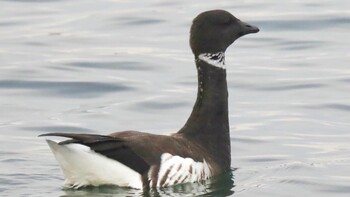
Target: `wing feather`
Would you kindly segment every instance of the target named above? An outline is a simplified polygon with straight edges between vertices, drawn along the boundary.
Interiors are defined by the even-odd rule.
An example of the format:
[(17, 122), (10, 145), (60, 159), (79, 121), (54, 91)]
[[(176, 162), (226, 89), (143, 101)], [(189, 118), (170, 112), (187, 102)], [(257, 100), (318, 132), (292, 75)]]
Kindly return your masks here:
[(150, 165), (141, 157), (137, 154), (132, 149), (128, 144), (126, 139), (105, 135), (87, 134), (65, 133), (46, 133), (39, 136), (53, 136), (71, 138), (71, 139), (63, 141), (58, 144), (63, 145), (74, 143), (81, 144), (90, 147), (94, 151), (109, 158), (113, 159), (129, 167), (142, 175), (149, 169)]

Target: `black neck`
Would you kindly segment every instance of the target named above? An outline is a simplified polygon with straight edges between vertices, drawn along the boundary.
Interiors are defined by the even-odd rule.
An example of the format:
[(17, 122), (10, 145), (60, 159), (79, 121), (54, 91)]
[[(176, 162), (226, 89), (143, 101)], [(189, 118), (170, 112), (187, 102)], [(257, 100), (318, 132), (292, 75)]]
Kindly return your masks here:
[(228, 114), (228, 97), (226, 75), (226, 70), (207, 63), (207, 61), (202, 60), (197, 57), (196, 60), (196, 64), (198, 72), (198, 89), (197, 98), (191, 114), (185, 125), (183, 127), (178, 133), (198, 142), (207, 151), (207, 155), (210, 155), (210, 158), (206, 158), (217, 164), (218, 168), (212, 168), (218, 170), (216, 173), (220, 173), (229, 170), (231, 162), (230, 145), (230, 136)]
[(207, 63), (197, 57), (196, 59), (196, 63), (198, 74), (198, 88), (197, 99), (194, 106), (193, 110), (189, 118), (183, 128), (178, 132), (192, 135), (199, 134), (221, 135), (226, 137), (226, 134), (229, 134), (228, 107), (228, 97), (226, 75), (226, 70)]

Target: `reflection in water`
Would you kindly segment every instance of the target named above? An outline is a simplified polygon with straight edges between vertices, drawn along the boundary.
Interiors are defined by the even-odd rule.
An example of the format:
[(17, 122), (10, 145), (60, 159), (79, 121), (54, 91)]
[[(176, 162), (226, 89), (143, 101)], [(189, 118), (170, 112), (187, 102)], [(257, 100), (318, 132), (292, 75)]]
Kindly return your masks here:
[(121, 196), (142, 196), (146, 197), (151, 196), (159, 197), (166, 196), (172, 197), (193, 196), (229, 196), (234, 193), (233, 189), (234, 187), (233, 172), (231, 172), (212, 178), (208, 180), (195, 183), (191, 183), (181, 184), (169, 187), (163, 188), (153, 188), (148, 191), (143, 191), (135, 189), (123, 188), (115, 186), (86, 187), (78, 190), (68, 189), (64, 190), (65, 194), (61, 197), (75, 197), (82, 196), (86, 197), (99, 196), (114, 196), (112, 197)]

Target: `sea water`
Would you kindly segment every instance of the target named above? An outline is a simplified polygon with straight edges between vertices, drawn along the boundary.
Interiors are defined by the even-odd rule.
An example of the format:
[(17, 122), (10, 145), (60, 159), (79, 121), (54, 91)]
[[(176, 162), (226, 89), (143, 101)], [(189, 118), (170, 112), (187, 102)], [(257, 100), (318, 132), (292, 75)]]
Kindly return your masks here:
[[(257, 196), (261, 197), (282, 196), (350, 196), (350, 41), (349, 37), (350, 21), (349, 2), (340, 0), (299, 0), (285, 1), (271, 0), (201, 1), (145, 0), (141, 1), (121, 0), (1, 0), (0, 6), (0, 196), (183, 196), (203, 195), (208, 196)], [(152, 190), (145, 194), (138, 190), (108, 186), (71, 190), (63, 188), (63, 176), (58, 165), (44, 140), (36, 135), (48, 132), (67, 132), (107, 134), (115, 131), (136, 130), (160, 134), (175, 132), (182, 127), (190, 113), (196, 97), (197, 85), (196, 71), (188, 40), (191, 21), (200, 12), (213, 9), (225, 9), (244, 21), (259, 26), (259, 34), (250, 34), (238, 40), (228, 49), (226, 56), (232, 152), (232, 172), (203, 182)]]

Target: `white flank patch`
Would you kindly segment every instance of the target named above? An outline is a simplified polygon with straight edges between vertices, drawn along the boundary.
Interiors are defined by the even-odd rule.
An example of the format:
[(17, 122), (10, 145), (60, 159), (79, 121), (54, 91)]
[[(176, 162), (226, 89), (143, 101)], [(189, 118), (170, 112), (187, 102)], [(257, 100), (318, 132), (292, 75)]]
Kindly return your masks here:
[(78, 188), (82, 186), (91, 185), (96, 186), (106, 184), (111, 184), (126, 187), (131, 187), (133, 188), (142, 189), (142, 184), (141, 175), (135, 171), (121, 163), (115, 160), (106, 157), (93, 151), (89, 147), (79, 144), (72, 144), (62, 145), (50, 140), (46, 140), (60, 166), (66, 179), (65, 185), (69, 187)]
[(203, 53), (198, 56), (199, 59), (206, 62), (207, 63), (214, 66), (219, 68), (226, 69), (225, 66), (225, 53), (223, 52), (219, 52), (214, 54), (208, 53)]
[(161, 161), (160, 168), (158, 175), (157, 187), (164, 187), (176, 184), (190, 182), (196, 182), (202, 180), (208, 179), (211, 175), (209, 167), (205, 160), (202, 162), (197, 162), (190, 158), (183, 158), (179, 156), (175, 156), (168, 153), (164, 153), (161, 157)]

